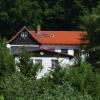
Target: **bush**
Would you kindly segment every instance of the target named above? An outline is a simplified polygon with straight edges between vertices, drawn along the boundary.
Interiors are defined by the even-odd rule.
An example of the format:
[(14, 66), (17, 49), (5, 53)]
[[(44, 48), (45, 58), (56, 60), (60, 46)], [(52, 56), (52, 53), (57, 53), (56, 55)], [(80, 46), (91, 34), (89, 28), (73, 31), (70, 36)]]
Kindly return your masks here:
[(69, 80), (70, 83), (72, 87), (78, 91), (82, 92), (83, 94), (86, 93), (90, 95), (95, 98), (97, 97), (98, 91), (100, 88), (99, 89), (98, 84), (100, 84), (98, 81), (97, 83), (98, 78), (97, 80), (96, 74), (97, 73), (93, 72), (92, 66), (88, 63), (84, 61), (82, 61), (78, 67), (77, 64), (72, 68), (71, 68), (68, 76)]
[(1, 78), (5, 76), (9, 75), (15, 72), (15, 62), (14, 58), (7, 47), (6, 46), (6, 41), (1, 39), (0, 40), (0, 78)]
[(4, 98), (1, 94), (0, 96), (0, 100), (4, 100)]
[(85, 99), (90, 100), (92, 100), (91, 96), (87, 95), (89, 94), (84, 94), (84, 95), (77, 91), (73, 89), (69, 83), (67, 82), (63, 83), (62, 85), (58, 84), (56, 86), (56, 83), (53, 87), (46, 81), (48, 81), (47, 78), (46, 78), (39, 80), (34, 80), (31, 78), (26, 77), (22, 74), (17, 72), (18, 73), (16, 73), (11, 76), (7, 77), (3, 83), (3, 88), (2, 95), (4, 96), (5, 100), (63, 100), (61, 99), (66, 100), (87, 100)]
[(20, 70), (20, 71), (23, 75), (27, 77), (31, 77), (35, 79), (36, 79), (37, 74), (40, 69), (42, 69), (42, 66), (38, 64), (33, 64), (33, 61), (30, 59), (32, 55), (29, 53), (25, 51), (27, 50), (22, 50), (22, 51), (19, 55), (18, 57), (19, 61), (17, 64), (17, 66)]

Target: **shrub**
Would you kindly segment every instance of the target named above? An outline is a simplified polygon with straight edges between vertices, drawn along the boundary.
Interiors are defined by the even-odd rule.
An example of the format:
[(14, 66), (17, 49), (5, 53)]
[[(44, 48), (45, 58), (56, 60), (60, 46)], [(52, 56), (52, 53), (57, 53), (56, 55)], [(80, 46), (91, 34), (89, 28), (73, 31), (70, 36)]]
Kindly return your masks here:
[(15, 63), (14, 58), (7, 47), (6, 46), (6, 41), (1, 39), (0, 40), (0, 76), (1, 78), (7, 75), (9, 75), (15, 72)]
[(6, 78), (3, 84), (4, 91), (3, 89), (2, 94), (3, 95), (5, 100), (63, 100), (61, 99), (66, 100), (87, 100), (85, 99), (90, 100), (92, 100), (92, 97), (87, 94), (81, 94), (81, 92), (79, 92), (73, 89), (69, 83), (67, 82), (63, 83), (62, 85), (58, 84), (56, 84), (52, 87), (47, 81), (48, 81), (47, 78), (39, 80), (33, 80), (32, 78), (26, 77), (22, 74), (17, 72), (18, 73), (12, 74), (14, 75), (7, 77), (9, 78)]

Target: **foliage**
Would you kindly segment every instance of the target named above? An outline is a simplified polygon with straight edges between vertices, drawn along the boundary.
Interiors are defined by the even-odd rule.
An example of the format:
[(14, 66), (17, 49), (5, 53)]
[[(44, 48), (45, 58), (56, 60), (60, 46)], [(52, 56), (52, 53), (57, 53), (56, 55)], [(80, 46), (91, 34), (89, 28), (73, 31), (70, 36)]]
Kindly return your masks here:
[[(59, 61), (58, 64), (53, 68), (51, 70), (48, 76), (49, 82), (50, 80), (52, 84), (53, 82), (53, 86), (54, 84), (58, 84), (62, 85), (67, 79), (68, 71), (68, 67), (70, 66), (65, 65), (67, 66), (61, 66)], [(62, 69), (62, 67), (63, 67), (63, 68)]]
[[(36, 64), (33, 64), (30, 59), (31, 55), (30, 54), (25, 52), (25, 50), (20, 54), (19, 59), (20, 63), (19, 61), (17, 68), (18, 66), (20, 69), (20, 71), (13, 72), (11, 75), (6, 76), (1, 80), (0, 81), (0, 99), (3, 100), (3, 99), (8, 100), (28, 100), (26, 99), (35, 100), (62, 100), (60, 99), (69, 100), (67, 99), (74, 100), (99, 100), (100, 98), (99, 94), (100, 92), (100, 73), (95, 72), (94, 73), (90, 64), (84, 61), (83, 61), (80, 57), (78, 61), (78, 57), (74, 65), (72, 66), (67, 66), (69, 65), (64, 66), (60, 66), (59, 61), (58, 63), (51, 71), (48, 75), (43, 77), (40, 79), (36, 79), (36, 76), (40, 68), (40, 65)], [(7, 49), (3, 50), (6, 51), (6, 50)]]
[(6, 0), (6, 3), (4, 0), (0, 0), (0, 34), (1, 36), (10, 37), (22, 27), (24, 26), (28, 26), (28, 27), (33, 29), (36, 28), (37, 24), (41, 24), (43, 28), (51, 30), (75, 30), (79, 29), (78, 27), (80, 22), (79, 19), (80, 16), (83, 15), (86, 10), (91, 12), (92, 8), (96, 7), (97, 4), (99, 0), (52, 0), (54, 1), (46, 0)]
[(37, 25), (38, 22), (39, 24), (39, 19), (41, 11), (40, 6), (39, 8), (38, 1), (36, 0), (33, 1), (29, 0), (6, 0), (6, 2), (3, 1), (5, 0), (1, 0), (0, 3), (0, 31), (3, 37), (4, 36), (10, 37), (9, 34), (10, 36), (12, 32), (15, 32), (22, 27), (26, 25), (26, 26), (33, 27)]
[(7, 47), (6, 46), (6, 41), (1, 39), (0, 40), (0, 78), (1, 78), (5, 76), (10, 75), (15, 72), (15, 63), (14, 58)]
[(1, 94), (0, 96), (0, 100), (4, 100), (4, 98)]
[(96, 94), (97, 89), (96, 78), (95, 74), (94, 74), (90, 65), (85, 63), (84, 61), (83, 64), (82, 62), (80, 66), (74, 66), (78, 68), (72, 68), (71, 70), (71, 74), (70, 75), (72, 76), (69, 76), (70, 78), (71, 83), (74, 88), (75, 86), (75, 89), (82, 92), (82, 93), (87, 92), (87, 93), (92, 95), (93, 96), (97, 95)]
[(30, 59), (31, 57), (31, 53), (26, 52), (25, 48), (23, 48), (23, 49), (19, 55), (18, 57), (19, 61), (17, 62), (17, 66), (20, 71), (24, 76), (36, 78), (37, 74), (42, 68), (42, 66), (38, 64), (34, 64), (32, 60)]
[(73, 100), (73, 99), (76, 100), (84, 100), (89, 99), (87, 100), (92, 100), (91, 96), (87, 95), (88, 94), (82, 95), (82, 94), (78, 92), (76, 94), (76, 91), (66, 82), (62, 85), (54, 85), (53, 89), (48, 82), (48, 84), (47, 85), (47, 81), (46, 79), (38, 80), (33, 80), (32, 78), (28, 78), (24, 76), (20, 73), (17, 73), (5, 79), (4, 83), (3, 84), (4, 90), (2, 92), (3, 97), (4, 95), (5, 100), (28, 100), (26, 99), (35, 100), (61, 100), (61, 99), (68, 100), (68, 99)]
[(67, 68), (68, 66), (64, 68), (60, 67), (61, 68), (57, 71), (54, 71), (51, 75), (51, 77), (49, 79), (50, 82), (48, 83), (52, 82), (50, 83), (54, 85), (55, 84), (57, 85), (58, 84), (62, 85), (63, 83), (68, 82), (75, 91), (77, 91), (85, 95), (86, 92), (87, 94), (92, 96), (94, 99), (99, 100), (100, 98), (99, 94), (100, 92), (100, 80), (99, 82), (100, 78), (100, 73), (97, 74), (97, 72), (94, 72), (92, 68), (91, 64), (90, 64), (85, 61), (81, 60), (81, 58), (78, 59), (80, 60), (75, 61), (75, 65), (71, 66), (71, 68)]
[(93, 66), (98, 67), (100, 66), (99, 62), (100, 62), (99, 54), (100, 56), (99, 52), (100, 50), (100, 43), (99, 39), (100, 35), (99, 32), (100, 34), (100, 11), (99, 13), (100, 9), (100, 5), (98, 4), (96, 8), (92, 9), (92, 11), (90, 12), (86, 12), (85, 15), (81, 17), (82, 27), (84, 30), (88, 32), (88, 34), (86, 38), (87, 41), (88, 39), (89, 43), (87, 45), (84, 49), (86, 49), (86, 50), (89, 54), (89, 59), (88, 59), (92, 64)]
[(81, 59), (80, 60), (80, 56), (78, 61), (77, 59), (74, 66), (76, 68), (72, 68), (70, 71), (70, 75), (72, 75), (68, 77), (72, 77), (72, 78), (71, 82), (73, 87), (74, 85), (76, 90), (77, 89), (83, 93), (86, 92), (91, 95), (94, 99), (99, 100), (100, 96), (98, 94), (100, 93), (99, 89), (100, 91), (100, 84), (99, 86), (100, 82), (99, 80), (100, 76), (99, 78), (100, 72), (98, 73), (95, 71), (91, 65), (92, 64), (90, 64), (85, 61)]
[[(1, 96), (2, 99), (4, 97), (5, 100), (28, 100), (26, 99), (35, 100), (63, 100), (61, 99), (68, 100), (99, 100), (100, 98), (99, 94), (100, 92), (100, 73), (95, 72), (95, 74), (92, 70), (92, 68), (90, 64), (82, 60), (78, 60), (78, 62), (76, 62), (74, 66), (65, 66), (67, 67), (61, 66), (60, 66), (59, 62), (58, 65), (54, 67), (50, 73), (46, 76), (40, 79), (33, 79), (34, 76), (36, 76), (36, 72), (40, 67), (37, 66), (39, 65), (35, 65), (38, 67), (34, 67), (37, 69), (32, 71), (35, 74), (32, 74), (31, 73), (31, 77), (26, 75), (30, 75), (27, 73), (25, 74), (26, 71), (17, 71), (11, 75), (6, 77), (0, 82), (0, 86), (2, 89), (0, 90)], [(21, 67), (26, 68), (23, 70), (26, 70), (29, 63), (30, 62), (29, 58), (28, 60), (25, 60), (27, 56), (28, 57), (25, 53), (24, 56), (22, 56), (25, 62), (23, 63), (21, 63)], [(24, 63), (28, 65), (23, 67)], [(29, 66), (28, 68), (30, 68)], [(69, 67), (71, 68), (68, 68)], [(33, 75), (33, 78), (32, 76)]]
[(17, 64), (17, 66), (22, 74), (26, 76), (30, 76), (32, 74), (30, 74), (33, 64), (33, 63), (30, 59), (31, 55), (30, 54), (25, 51), (27, 50), (22, 50), (18, 57), (18, 61), (19, 60)]

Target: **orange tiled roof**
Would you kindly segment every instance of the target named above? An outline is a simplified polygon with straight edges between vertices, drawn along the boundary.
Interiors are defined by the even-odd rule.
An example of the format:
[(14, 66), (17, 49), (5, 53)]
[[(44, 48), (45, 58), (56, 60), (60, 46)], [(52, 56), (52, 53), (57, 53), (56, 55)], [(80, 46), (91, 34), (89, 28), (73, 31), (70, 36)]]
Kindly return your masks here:
[(38, 34), (34, 34), (34, 32), (30, 31), (30, 32), (34, 38), (35, 38), (42, 44), (48, 44), (46, 45), (51, 44), (51, 45), (54, 44), (58, 44), (56, 45), (60, 44), (64, 45), (65, 44), (77, 44), (75, 45), (79, 44), (83, 44), (86, 43), (86, 42), (82, 40), (83, 36), (87, 34), (86, 32), (80, 31), (39, 31), (42, 33)]

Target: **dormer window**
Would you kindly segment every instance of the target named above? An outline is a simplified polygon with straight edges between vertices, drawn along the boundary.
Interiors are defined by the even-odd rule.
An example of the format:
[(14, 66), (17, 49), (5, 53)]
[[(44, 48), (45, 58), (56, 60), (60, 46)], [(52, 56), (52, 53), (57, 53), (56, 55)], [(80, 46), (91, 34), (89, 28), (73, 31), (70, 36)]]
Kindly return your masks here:
[(21, 32), (21, 37), (25, 39), (28, 35), (28, 32)]

